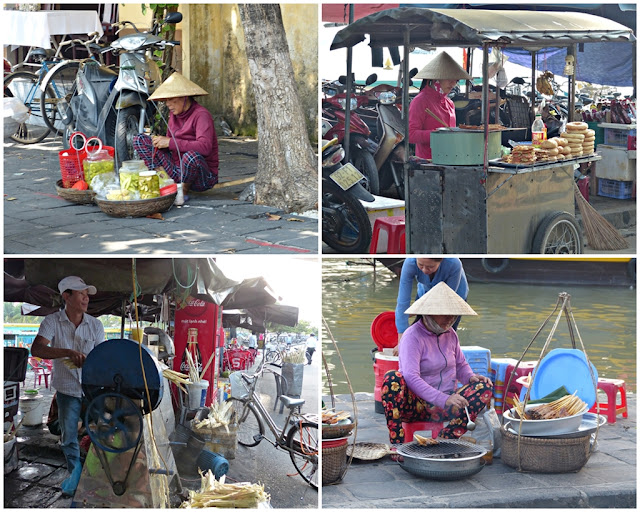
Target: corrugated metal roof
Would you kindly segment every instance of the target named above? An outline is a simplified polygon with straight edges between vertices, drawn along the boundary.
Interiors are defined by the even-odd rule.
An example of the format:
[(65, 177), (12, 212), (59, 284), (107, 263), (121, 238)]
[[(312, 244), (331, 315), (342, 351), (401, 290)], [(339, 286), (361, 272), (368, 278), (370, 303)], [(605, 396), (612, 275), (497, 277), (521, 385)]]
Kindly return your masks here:
[(331, 46), (331, 50), (352, 46), (364, 40), (366, 35), (370, 36), (371, 46), (403, 46), (405, 26), (410, 29), (410, 41), (412, 45), (449, 46), (479, 46), (486, 42), (495, 42), (517, 47), (563, 46), (585, 42), (619, 42), (635, 40), (632, 30), (614, 21), (587, 13), (515, 10), (435, 9), (412, 7), (400, 7), (379, 12), (360, 19), (337, 33)]

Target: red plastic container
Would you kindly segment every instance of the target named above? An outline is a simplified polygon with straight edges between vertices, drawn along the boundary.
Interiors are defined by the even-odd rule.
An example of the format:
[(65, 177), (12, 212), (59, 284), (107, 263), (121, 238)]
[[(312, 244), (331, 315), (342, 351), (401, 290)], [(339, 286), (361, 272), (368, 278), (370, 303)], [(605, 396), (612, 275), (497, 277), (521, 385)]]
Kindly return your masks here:
[(322, 439), (322, 448), (331, 448), (336, 447), (343, 446), (347, 444), (348, 440), (347, 438), (340, 438), (338, 439)]
[(375, 411), (382, 414), (384, 413), (381, 398), (381, 391), (384, 375), (391, 370), (398, 370), (398, 356), (384, 354), (382, 350), (397, 346), (398, 340), (398, 334), (395, 322), (395, 311), (388, 311), (379, 314), (373, 321), (371, 327), (371, 335), (379, 351), (375, 353), (373, 366), (375, 381), (374, 389)]
[(172, 194), (177, 193), (177, 184), (173, 183), (175, 184), (168, 185), (164, 187), (160, 188), (160, 195), (163, 196), (171, 195)]

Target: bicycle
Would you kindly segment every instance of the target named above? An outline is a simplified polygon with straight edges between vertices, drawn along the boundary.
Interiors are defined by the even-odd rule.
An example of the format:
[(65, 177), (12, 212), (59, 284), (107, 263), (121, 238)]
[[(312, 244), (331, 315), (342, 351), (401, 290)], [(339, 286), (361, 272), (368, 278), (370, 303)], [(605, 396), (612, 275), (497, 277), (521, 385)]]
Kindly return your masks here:
[[(239, 374), (246, 392), (243, 396), (230, 398), (236, 413), (238, 426), (237, 439), (239, 444), (246, 447), (255, 447), (264, 439), (277, 448), (281, 448), (289, 452), (291, 460), (297, 471), (308, 484), (317, 489), (318, 485), (318, 464), (319, 442), (317, 417), (300, 413), (300, 407), (305, 403), (305, 399), (298, 399), (280, 395), (280, 400), (289, 411), (282, 429), (278, 427), (257, 394), (256, 389), (258, 378), (266, 371), (272, 371), (265, 368), (264, 364), (252, 376), (245, 373)], [(275, 439), (273, 440), (265, 436), (265, 422)]]
[(96, 33), (91, 33), (88, 40), (74, 39), (62, 42), (53, 56), (43, 49), (37, 49), (29, 53), (37, 63), (35, 64), (24, 62), (13, 68), (40, 65), (36, 72), (21, 69), (11, 73), (4, 78), (4, 97), (12, 97), (20, 99), (28, 109), (29, 113), (28, 119), (19, 125), (15, 133), (10, 136), (11, 140), (19, 143), (28, 144), (38, 143), (45, 139), (52, 131), (58, 135), (62, 134), (63, 128), (56, 126), (56, 118), (64, 116), (64, 112), (60, 107), (71, 98), (74, 89), (75, 77), (82, 62), (88, 59), (78, 60), (63, 60), (61, 56), (63, 49), (67, 46), (79, 44), (85, 46), (92, 60), (99, 60), (96, 51), (96, 43), (100, 36)]

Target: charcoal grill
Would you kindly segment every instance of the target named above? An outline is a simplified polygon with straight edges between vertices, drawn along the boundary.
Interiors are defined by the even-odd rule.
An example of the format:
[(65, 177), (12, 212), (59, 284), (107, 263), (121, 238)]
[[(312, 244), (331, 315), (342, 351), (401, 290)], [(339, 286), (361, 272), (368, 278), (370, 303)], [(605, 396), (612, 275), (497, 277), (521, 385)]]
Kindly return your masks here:
[(474, 444), (458, 440), (438, 439), (438, 444), (425, 446), (414, 442), (400, 446), (397, 450), (397, 454), (402, 456), (399, 463), (405, 471), (420, 477), (437, 480), (455, 480), (465, 478), (477, 473), (484, 467), (485, 463), (483, 456), (487, 455), (487, 450)]

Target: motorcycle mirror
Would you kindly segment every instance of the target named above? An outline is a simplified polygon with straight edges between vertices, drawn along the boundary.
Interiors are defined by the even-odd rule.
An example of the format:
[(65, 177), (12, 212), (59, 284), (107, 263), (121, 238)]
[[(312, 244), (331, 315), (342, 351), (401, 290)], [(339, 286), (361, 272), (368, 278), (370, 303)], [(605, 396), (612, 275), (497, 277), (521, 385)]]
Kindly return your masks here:
[(365, 83), (367, 86), (372, 84), (376, 82), (378, 78), (376, 73), (372, 73), (374, 74), (369, 75), (366, 80)]
[(412, 68), (409, 73), (409, 78), (412, 79), (418, 72), (418, 68)]
[(174, 24), (178, 23), (182, 21), (183, 17), (182, 13), (178, 12), (172, 12), (168, 13), (163, 22), (164, 23)]
[(515, 77), (510, 81), (513, 83), (519, 85), (523, 85), (525, 84), (525, 80), (521, 77)]
[[(338, 80), (342, 85), (346, 85), (347, 81), (347, 79), (346, 75), (341, 75)], [(356, 74), (352, 73), (352, 82), (356, 81), (355, 80), (355, 75)]]

